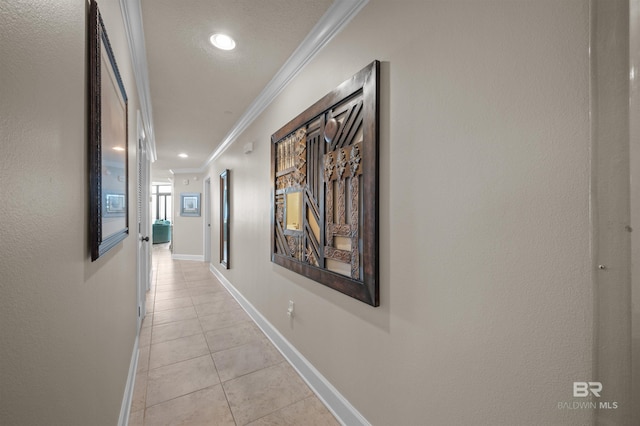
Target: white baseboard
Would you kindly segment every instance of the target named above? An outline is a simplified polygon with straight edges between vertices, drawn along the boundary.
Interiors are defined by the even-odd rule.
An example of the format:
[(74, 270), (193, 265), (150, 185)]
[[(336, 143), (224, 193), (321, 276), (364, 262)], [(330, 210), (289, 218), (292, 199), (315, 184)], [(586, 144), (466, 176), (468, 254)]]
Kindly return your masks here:
[(126, 384), (119, 417), (118, 426), (128, 426), (128, 422), (133, 396), (139, 352), (139, 336), (136, 336)]
[(175, 260), (180, 260), (197, 261), (204, 262), (204, 255), (196, 255), (176, 254), (172, 254), (172, 259)]
[(355, 426), (372, 426), (306, 358), (242, 295), (211, 263), (210, 270), (220, 281), (229, 292), (282, 354), (308, 385), (339, 421), (342, 425)]

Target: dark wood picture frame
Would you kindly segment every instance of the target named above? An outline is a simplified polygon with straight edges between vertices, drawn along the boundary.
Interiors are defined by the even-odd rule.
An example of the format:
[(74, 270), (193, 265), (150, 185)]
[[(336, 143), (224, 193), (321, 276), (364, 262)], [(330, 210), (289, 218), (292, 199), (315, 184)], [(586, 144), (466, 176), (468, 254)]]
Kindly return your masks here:
[(230, 171), (226, 168), (220, 175), (220, 264), (226, 269), (230, 269), (230, 263), (229, 259), (230, 253), (229, 249), (230, 243)]
[(88, 67), (88, 89), (89, 121), (88, 126), (89, 162), (89, 242), (92, 262), (96, 260), (127, 237), (129, 232), (128, 212), (128, 101), (126, 93), (97, 3), (93, 0), (90, 4), (88, 26)]
[(285, 125), (271, 136), (271, 197), (272, 203), (271, 226), (271, 261), (277, 264), (373, 306), (379, 306), (378, 229), (378, 168), (380, 62), (374, 61)]

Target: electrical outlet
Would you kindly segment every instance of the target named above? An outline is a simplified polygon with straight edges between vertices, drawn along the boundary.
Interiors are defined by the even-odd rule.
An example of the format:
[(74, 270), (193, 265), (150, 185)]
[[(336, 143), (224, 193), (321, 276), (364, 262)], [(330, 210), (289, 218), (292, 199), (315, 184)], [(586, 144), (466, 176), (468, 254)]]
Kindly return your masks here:
[(288, 306), (287, 314), (289, 317), (293, 317), (294, 311), (294, 302), (290, 300)]

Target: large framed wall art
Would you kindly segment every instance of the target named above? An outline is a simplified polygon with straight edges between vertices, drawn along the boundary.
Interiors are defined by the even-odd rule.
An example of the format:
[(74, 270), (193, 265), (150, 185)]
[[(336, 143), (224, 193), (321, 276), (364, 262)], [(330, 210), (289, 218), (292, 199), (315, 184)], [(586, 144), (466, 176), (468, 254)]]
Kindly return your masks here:
[(89, 242), (92, 262), (96, 260), (124, 239), (129, 234), (128, 219), (128, 114), (127, 97), (103, 21), (95, 1), (91, 1), (89, 15), (89, 38), (88, 42), (89, 78), (88, 96), (89, 112), (88, 134), (89, 140), (89, 204), (90, 208), (89, 221)]
[(292, 120), (272, 135), (271, 164), (272, 193), (271, 248), (273, 262), (373, 306), (379, 306), (378, 251), (378, 161), (379, 119), (379, 61), (374, 61)]

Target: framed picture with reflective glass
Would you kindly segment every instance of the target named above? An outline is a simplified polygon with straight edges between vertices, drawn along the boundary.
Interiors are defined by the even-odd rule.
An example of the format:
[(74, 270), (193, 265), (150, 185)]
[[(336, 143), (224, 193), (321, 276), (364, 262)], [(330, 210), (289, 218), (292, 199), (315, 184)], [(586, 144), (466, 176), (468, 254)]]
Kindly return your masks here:
[(187, 216), (200, 217), (200, 193), (181, 193), (180, 196), (181, 200), (180, 207), (180, 216)]
[(129, 233), (128, 220), (128, 109), (126, 93), (98, 6), (95, 1), (91, 1), (89, 15), (89, 104), (89, 121), (88, 125), (89, 149), (89, 203), (90, 207), (89, 220), (89, 242), (92, 262), (96, 260), (124, 239)]
[(230, 218), (229, 193), (229, 188), (230, 170), (224, 170), (220, 175), (220, 263), (225, 269), (229, 269), (230, 266), (229, 261), (229, 222)]

